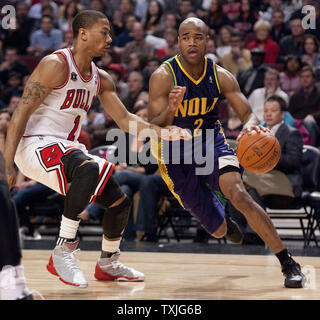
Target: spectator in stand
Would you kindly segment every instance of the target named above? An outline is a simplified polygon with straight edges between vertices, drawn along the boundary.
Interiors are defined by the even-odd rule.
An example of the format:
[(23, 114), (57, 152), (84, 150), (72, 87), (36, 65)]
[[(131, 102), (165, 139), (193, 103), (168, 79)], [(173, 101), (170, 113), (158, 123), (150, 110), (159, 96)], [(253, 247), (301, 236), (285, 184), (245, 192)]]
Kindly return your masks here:
[(104, 1), (102, 0), (91, 0), (89, 6), (89, 8), (88, 9), (102, 12), (103, 13), (107, 14), (106, 10), (107, 8)]
[(291, 17), (289, 24), (290, 26), (291, 34), (288, 35), (281, 39), (280, 44), (280, 48), (279, 57), (278, 61), (282, 64), (286, 57), (286, 56), (290, 55), (294, 55), (301, 56), (303, 53), (303, 42), (305, 31), (305, 30), (302, 25), (301, 15), (295, 14)]
[[(236, 141), (237, 138), (243, 127), (241, 121), (231, 106), (228, 103), (227, 107), (228, 113), (228, 117), (221, 122), (224, 132), (226, 138), (230, 140), (235, 141)], [(234, 142), (234, 143), (235, 146), (235, 142)]]
[[(279, 72), (274, 69), (269, 69), (265, 72), (264, 87), (256, 89), (251, 93), (248, 99), (250, 105), (252, 110), (257, 117), (259, 121), (263, 121), (264, 108), (264, 104), (267, 99), (271, 96), (275, 95), (279, 96), (284, 99), (287, 104), (289, 102), (289, 98), (287, 94), (280, 88), (280, 79)], [(290, 120), (291, 122), (287, 124), (293, 124), (293, 121)], [(285, 117), (285, 121), (288, 122), (286, 119)]]
[(43, 17), (42, 14), (42, 12), (43, 6), (50, 5), (51, 5), (54, 11), (54, 18), (57, 17), (58, 11), (58, 6), (54, 1), (46, 0), (40, 0), (40, 2), (33, 5), (31, 7), (29, 11), (29, 17), (34, 19), (39, 20)]
[(180, 25), (180, 23), (188, 17), (188, 14), (193, 12), (194, 8), (193, 1), (191, 0), (179, 0), (178, 5), (178, 25)]
[(4, 48), (11, 47), (15, 47), (18, 49), (18, 53), (24, 55), (22, 54), (26, 54), (26, 49), (29, 45), (29, 41), (30, 35), (27, 31), (22, 28), (20, 24), (20, 20), (16, 19), (16, 25), (14, 30), (14, 28), (10, 28), (6, 30), (4, 30), (4, 35), (2, 40), (4, 44), (2, 44)]
[(23, 91), (22, 84), (22, 75), (19, 73), (13, 71), (9, 73), (8, 82), (2, 94), (3, 96), (3, 101), (7, 104), (8, 104), (12, 96), (22, 95)]
[(9, 73), (14, 72), (20, 73), (23, 76), (29, 75), (30, 71), (25, 64), (19, 61), (18, 49), (15, 47), (7, 47), (5, 50), (4, 59), (0, 65), (0, 78), (1, 82), (5, 85), (8, 83), (9, 75)]
[(117, 37), (123, 32), (125, 31), (125, 23), (122, 17), (121, 11), (118, 9), (113, 12), (112, 21), (112, 28), (111, 32), (112, 36), (113, 39)]
[[(260, 17), (260, 19), (267, 21), (272, 24), (272, 20), (273, 12), (277, 10), (281, 10), (283, 9), (283, 5), (282, 0), (270, 0), (270, 4), (268, 8)], [(285, 16), (284, 19), (284, 21), (289, 21), (287, 20), (291, 17), (289, 16)], [(286, 12), (287, 14), (287, 11)]]
[(300, 74), (301, 88), (292, 95), (290, 99), (289, 106), (289, 111), (295, 119), (301, 120), (311, 135), (313, 142), (315, 146), (320, 146), (320, 108), (319, 110), (320, 102), (320, 93), (315, 84), (315, 74), (313, 70), (310, 66), (305, 66), (301, 69)]
[(71, 48), (73, 44), (73, 34), (72, 30), (69, 30), (64, 32), (64, 42), (61, 44), (60, 49), (67, 48)]
[(161, 4), (156, 0), (151, 0), (148, 5), (148, 7), (146, 19), (144, 26), (145, 33), (154, 35), (155, 31), (160, 31), (161, 27), (161, 19), (163, 14), (163, 10)]
[(7, 108), (2, 108), (4, 109), (0, 109), (0, 152), (4, 153), (4, 149), (7, 132), (8, 126), (13, 112)]
[(163, 21), (161, 23), (161, 29), (155, 32), (154, 35), (161, 38), (164, 38), (166, 30), (171, 29), (173, 29), (177, 31), (178, 26), (177, 23), (177, 18), (175, 13), (171, 12), (165, 12), (164, 15)]
[[(120, 10), (123, 18), (126, 22), (126, 18), (129, 16), (135, 15), (134, 14), (134, 10), (135, 4), (133, 0), (120, 0), (119, 7), (118, 7)], [(129, 30), (131, 30), (130, 28)]]
[(268, 70), (268, 65), (263, 64), (264, 58), (264, 51), (259, 48), (255, 48), (251, 50), (251, 56), (252, 66), (239, 72), (237, 79), (242, 93), (247, 97), (257, 88), (262, 88), (264, 85), (265, 72)]
[(236, 77), (238, 75), (239, 71), (245, 69), (249, 68), (252, 64), (250, 51), (244, 48), (243, 36), (240, 32), (234, 31), (231, 37), (231, 52), (225, 54), (219, 59), (219, 63)]
[(300, 71), (302, 67), (302, 63), (300, 57), (296, 56), (291, 56), (291, 55), (286, 58), (284, 65), (284, 71), (280, 73), (280, 86), (283, 91), (287, 93), (289, 97), (296, 91), (300, 88), (301, 84), (300, 83)]
[(126, 71), (129, 73), (132, 71), (136, 71), (142, 73), (143, 69), (146, 67), (148, 60), (148, 59), (145, 55), (145, 54), (133, 52), (133, 53), (130, 54), (130, 62)]
[(318, 40), (314, 35), (310, 34), (306, 34), (303, 41), (303, 47), (304, 53), (302, 56), (302, 62), (307, 64), (313, 68), (315, 70), (319, 68), (320, 68), (320, 61), (319, 42)]
[(117, 56), (115, 51), (113, 47), (109, 47), (106, 52), (100, 59), (97, 63), (97, 66), (102, 69), (107, 70), (107, 69), (110, 64), (117, 63)]
[(12, 112), (16, 109), (21, 98), (21, 95), (12, 95), (11, 97), (7, 108), (8, 108), (10, 112)]
[[(19, 1), (16, 6), (16, 19), (20, 26), (20, 29), (24, 31), (25, 32), (25, 36), (28, 40), (29, 41), (34, 24), (35, 20), (32, 18), (28, 17), (29, 11), (29, 6), (26, 2), (22, 1)], [(19, 53), (21, 53), (25, 54), (26, 47), (25, 49), (24, 47), (24, 51)]]
[(229, 21), (234, 22), (240, 15), (240, 2), (237, 0), (226, 0), (224, 4), (223, 5), (223, 11), (227, 16), (229, 20)]
[(126, 99), (124, 99), (123, 103), (127, 109), (131, 112), (131, 110), (133, 110), (134, 105), (136, 102), (139, 95), (143, 90), (144, 85), (143, 80), (141, 73), (134, 71), (129, 74), (127, 82), (129, 90), (129, 93)]
[(279, 53), (279, 46), (276, 42), (271, 39), (270, 34), (271, 30), (271, 26), (269, 22), (261, 20), (260, 20), (255, 23), (254, 27), (254, 31), (256, 36), (256, 39), (248, 43), (247, 48), (248, 49), (250, 50), (258, 47), (264, 50), (265, 54), (264, 59), (264, 63), (267, 64), (273, 64), (277, 61)]
[(150, 175), (145, 176), (140, 186), (139, 192), (140, 196), (138, 205), (136, 223), (135, 227), (137, 235), (138, 240), (142, 241), (151, 242), (158, 242), (157, 229), (157, 219), (159, 212), (159, 202), (162, 197), (171, 197), (172, 195), (168, 187), (160, 175), (155, 173)]
[(45, 51), (50, 50), (56, 50), (60, 47), (63, 42), (63, 34), (61, 30), (55, 29), (53, 27), (53, 18), (47, 15), (42, 17), (41, 22), (41, 29), (38, 30), (32, 33), (31, 38), (31, 42), (30, 47), (27, 48), (28, 53), (37, 56), (44, 56)]
[(284, 14), (282, 10), (281, 9), (277, 9), (272, 11), (272, 27), (270, 35), (273, 40), (277, 43), (280, 43), (280, 40), (286, 36), (290, 34), (290, 30), (286, 27), (288, 26), (284, 23)]
[(166, 47), (161, 48), (156, 51), (156, 54), (158, 57), (166, 59), (175, 56), (178, 52), (179, 51), (178, 49), (177, 38), (178, 34), (176, 30), (174, 29), (167, 29), (164, 34), (165, 39), (167, 44)]
[(120, 55), (125, 49), (126, 44), (127, 44), (133, 41), (134, 39), (132, 36), (132, 31), (134, 23), (138, 22), (137, 21), (137, 19), (132, 13), (131, 15), (127, 15), (124, 20), (125, 22), (125, 30), (115, 39), (112, 40), (114, 41), (110, 44), (114, 49), (115, 52)]
[(253, 27), (259, 17), (259, 16), (252, 6), (250, 0), (241, 0), (240, 3), (240, 14), (238, 18), (233, 22), (233, 27), (237, 30), (241, 32), (244, 36), (251, 33), (253, 29)]
[(112, 78), (118, 95), (121, 101), (125, 100), (127, 97), (129, 93), (129, 89), (127, 84), (123, 81), (124, 74), (124, 70), (121, 64), (110, 64), (107, 69), (106, 69)]
[(159, 58), (156, 56), (149, 59), (146, 67), (143, 71), (142, 76), (143, 74), (144, 83), (144, 87), (143, 89), (147, 91), (149, 90), (149, 80), (151, 75), (160, 65), (160, 58)]
[(218, 62), (218, 58), (216, 54), (216, 50), (217, 48), (215, 38), (213, 39), (209, 39), (206, 46), (206, 57), (211, 59), (212, 61), (217, 62)]
[(233, 31), (234, 31), (232, 27), (228, 25), (224, 26), (223, 25), (220, 29), (217, 42), (217, 51), (216, 49), (217, 55), (218, 57), (222, 57), (225, 54), (230, 52), (231, 50), (231, 38)]
[(75, 1), (71, 1), (65, 5), (65, 8), (62, 14), (62, 17), (58, 19), (58, 25), (60, 30), (64, 32), (68, 31), (72, 29), (72, 21), (73, 19), (77, 14), (79, 11), (80, 13), (80, 9), (78, 5)]
[(154, 50), (152, 46), (145, 41), (144, 36), (144, 30), (142, 24), (138, 22), (133, 23), (132, 35), (134, 39), (134, 40), (130, 42), (126, 45), (122, 54), (121, 60), (125, 65), (129, 65), (130, 61), (130, 54), (134, 52), (137, 53), (145, 54), (148, 58), (152, 57), (154, 53)]
[(222, 6), (222, 0), (211, 0), (211, 3), (208, 12), (203, 18), (204, 21), (208, 26), (210, 30), (210, 34), (213, 35), (218, 34), (221, 28), (222, 27), (226, 25), (230, 24), (230, 22), (227, 16), (223, 11)]
[[(75, 2), (77, 4), (77, 8), (79, 12), (80, 11), (84, 9), (84, 6), (77, 0), (61, 0), (62, 4), (59, 5), (58, 13), (57, 17), (58, 19), (63, 18), (65, 11), (66, 6), (71, 2)], [(83, 1), (81, 1), (81, 2), (85, 2)]]

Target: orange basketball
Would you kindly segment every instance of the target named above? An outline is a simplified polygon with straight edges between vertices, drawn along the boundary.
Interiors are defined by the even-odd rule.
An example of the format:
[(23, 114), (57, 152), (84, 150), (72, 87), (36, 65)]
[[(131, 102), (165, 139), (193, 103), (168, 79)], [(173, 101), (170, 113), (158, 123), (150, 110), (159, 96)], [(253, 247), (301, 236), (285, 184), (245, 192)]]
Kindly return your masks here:
[(273, 169), (277, 164), (280, 158), (281, 154), (281, 150), (280, 145), (276, 137), (270, 132), (259, 132), (254, 131), (250, 134), (246, 134), (241, 137), (238, 143), (237, 148), (237, 156), (240, 163), (245, 169), (251, 172), (256, 173), (264, 173), (269, 171)]

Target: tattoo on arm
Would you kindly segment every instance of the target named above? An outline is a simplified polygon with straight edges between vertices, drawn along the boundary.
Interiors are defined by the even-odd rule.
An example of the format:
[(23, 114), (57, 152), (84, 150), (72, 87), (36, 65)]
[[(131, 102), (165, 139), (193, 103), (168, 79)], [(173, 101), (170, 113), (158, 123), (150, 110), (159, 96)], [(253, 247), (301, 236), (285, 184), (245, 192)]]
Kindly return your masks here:
[(40, 82), (36, 81), (30, 81), (27, 85), (24, 90), (24, 95), (23, 93), (22, 100), (23, 104), (27, 104), (31, 102), (35, 102), (39, 99), (40, 99), (42, 95), (46, 93), (46, 87), (40, 84)]

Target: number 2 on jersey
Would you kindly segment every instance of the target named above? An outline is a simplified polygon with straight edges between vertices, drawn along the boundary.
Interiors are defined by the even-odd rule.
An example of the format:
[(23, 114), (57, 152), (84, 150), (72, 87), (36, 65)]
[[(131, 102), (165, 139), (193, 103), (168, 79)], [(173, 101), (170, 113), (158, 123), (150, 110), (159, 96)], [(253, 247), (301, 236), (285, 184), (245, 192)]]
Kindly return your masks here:
[(75, 139), (75, 134), (79, 126), (80, 118), (80, 116), (77, 116), (74, 121), (74, 126), (73, 128), (69, 134), (67, 140), (72, 141), (76, 140)]
[(194, 124), (196, 127), (195, 131), (194, 132), (194, 136), (201, 136), (202, 134), (201, 129), (200, 129), (203, 123), (203, 119), (202, 118), (198, 118), (200, 119), (195, 120)]

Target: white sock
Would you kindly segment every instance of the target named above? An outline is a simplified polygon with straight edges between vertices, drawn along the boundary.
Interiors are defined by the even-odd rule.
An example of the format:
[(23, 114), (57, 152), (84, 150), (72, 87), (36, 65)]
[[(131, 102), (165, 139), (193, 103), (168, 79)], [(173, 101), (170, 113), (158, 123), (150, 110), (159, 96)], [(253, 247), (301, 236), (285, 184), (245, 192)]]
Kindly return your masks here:
[(116, 252), (119, 248), (121, 240), (121, 238), (118, 240), (110, 240), (106, 239), (103, 235), (102, 244), (102, 251), (103, 251), (107, 252), (112, 253)]
[(71, 239), (75, 239), (79, 226), (80, 220), (77, 221), (69, 219), (64, 216), (62, 216), (59, 235), (60, 238)]

